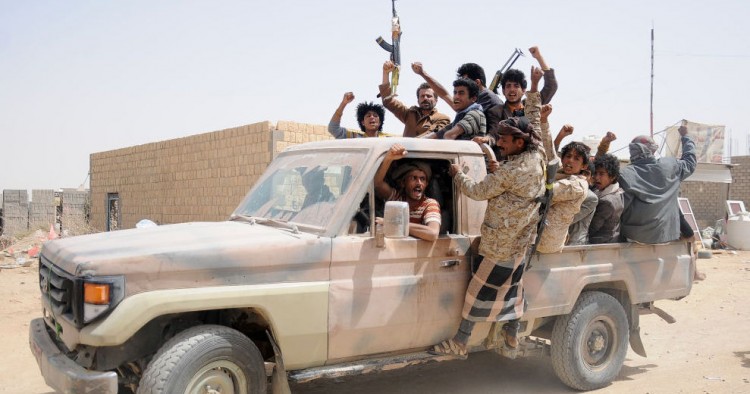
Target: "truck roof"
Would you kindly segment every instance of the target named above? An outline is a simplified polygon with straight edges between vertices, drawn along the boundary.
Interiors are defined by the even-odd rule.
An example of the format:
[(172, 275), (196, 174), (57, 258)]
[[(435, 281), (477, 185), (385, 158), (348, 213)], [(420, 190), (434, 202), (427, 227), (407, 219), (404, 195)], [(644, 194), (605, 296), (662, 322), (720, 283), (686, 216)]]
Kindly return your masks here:
[(344, 148), (363, 148), (377, 152), (385, 152), (394, 144), (402, 144), (408, 151), (431, 152), (444, 152), (464, 154), (483, 154), (479, 144), (472, 141), (440, 140), (434, 139), (409, 138), (399, 137), (389, 137), (387, 138), (359, 138), (319, 141), (290, 146), (284, 151), (291, 151), (317, 149)]

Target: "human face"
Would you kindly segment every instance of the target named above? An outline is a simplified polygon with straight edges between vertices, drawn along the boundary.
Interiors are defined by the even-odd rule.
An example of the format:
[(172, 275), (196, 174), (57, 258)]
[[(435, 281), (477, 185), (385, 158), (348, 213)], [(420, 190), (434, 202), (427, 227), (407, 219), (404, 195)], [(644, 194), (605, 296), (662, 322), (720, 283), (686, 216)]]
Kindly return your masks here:
[(518, 82), (514, 82), (508, 81), (503, 87), (503, 93), (506, 99), (509, 104), (516, 105), (520, 103), (525, 91)]
[(422, 170), (414, 169), (407, 173), (402, 180), (404, 195), (409, 202), (416, 202), (422, 200), (424, 197), (424, 192), (427, 186), (427, 176)]
[(518, 154), (522, 152), (524, 148), (524, 141), (519, 138), (514, 138), (510, 135), (501, 135), (496, 144), (501, 152), (505, 157)]
[(363, 119), (363, 123), (365, 128), (365, 132), (372, 133), (376, 133), (380, 127), (381, 123), (380, 118), (377, 112), (371, 110), (365, 113), (365, 115)]
[(593, 176), (594, 180), (594, 184), (598, 190), (603, 190), (614, 182), (614, 180), (608, 173), (605, 168), (601, 167), (597, 167)]
[(562, 158), (563, 171), (566, 175), (570, 175), (579, 174), (584, 166), (583, 161), (583, 157), (578, 154), (574, 149), (570, 149)]
[(476, 101), (476, 97), (470, 97), (468, 88), (465, 86), (458, 86), (454, 88), (453, 101), (456, 111), (460, 111), (466, 108)]
[(436, 105), (436, 100), (435, 95), (433, 89), (420, 89), (418, 92), (418, 104), (420, 108), (425, 111), (431, 111)]

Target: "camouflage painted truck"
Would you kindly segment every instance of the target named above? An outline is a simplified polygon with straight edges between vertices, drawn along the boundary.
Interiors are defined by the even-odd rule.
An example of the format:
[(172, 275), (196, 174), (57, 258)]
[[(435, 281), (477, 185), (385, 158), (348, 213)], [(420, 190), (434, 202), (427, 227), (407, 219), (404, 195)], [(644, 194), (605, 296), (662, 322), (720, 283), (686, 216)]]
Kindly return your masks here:
[[(279, 393), (289, 389), (288, 382), (363, 373), (445, 359), (428, 354), (429, 347), (452, 336), (460, 322), (462, 305), (476, 251), (486, 202), (473, 201), (456, 190), (447, 172), (450, 163), (464, 162), (473, 179), (482, 179), (486, 170), (482, 149), (473, 142), (383, 138), (317, 142), (290, 147), (273, 161), (227, 222), (179, 224), (95, 234), (52, 241), (44, 245), (38, 271), (44, 317), (31, 321), (29, 342), (47, 384), (59, 391), (81, 393), (264, 393), (268, 387)], [(470, 341), (471, 351), (493, 350), (512, 358), (540, 352), (550, 354), (557, 375), (568, 386), (584, 391), (608, 385), (621, 370), (628, 346), (645, 356), (639, 333), (639, 315), (656, 312), (670, 318), (653, 304), (657, 300), (682, 298), (690, 293), (695, 264), (690, 242), (675, 242), (661, 245), (611, 244), (566, 247), (560, 254), (532, 256), (532, 267), (524, 276), (528, 308), (522, 320), (521, 343), (517, 349), (506, 349), (494, 323), (477, 324)], [(443, 220), (440, 237), (433, 243), (411, 237), (393, 237), (374, 223), (380, 208), (375, 198), (373, 177), (388, 148), (397, 141), (408, 149), (408, 157), (422, 159), (432, 166), (433, 178), (427, 194), (441, 202)], [(407, 221), (403, 214), (387, 212), (385, 222)]]

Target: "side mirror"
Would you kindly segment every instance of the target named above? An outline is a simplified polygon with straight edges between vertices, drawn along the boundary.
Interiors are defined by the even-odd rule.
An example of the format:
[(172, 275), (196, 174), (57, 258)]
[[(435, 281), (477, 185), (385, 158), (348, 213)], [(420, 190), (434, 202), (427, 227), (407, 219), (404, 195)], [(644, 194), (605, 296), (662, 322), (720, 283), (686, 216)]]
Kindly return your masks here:
[(386, 238), (403, 238), (409, 236), (409, 207), (407, 202), (399, 201), (389, 201), (385, 203), (383, 232)]

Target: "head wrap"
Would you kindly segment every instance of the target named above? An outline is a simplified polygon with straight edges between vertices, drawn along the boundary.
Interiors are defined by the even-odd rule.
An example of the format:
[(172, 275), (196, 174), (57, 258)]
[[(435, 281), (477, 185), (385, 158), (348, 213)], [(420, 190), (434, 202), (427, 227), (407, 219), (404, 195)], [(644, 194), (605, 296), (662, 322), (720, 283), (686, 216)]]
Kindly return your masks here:
[(641, 135), (634, 138), (629, 145), (630, 157), (631, 162), (642, 159), (646, 159), (654, 157), (654, 153), (658, 150), (658, 146), (652, 138), (644, 135)]
[(538, 145), (541, 143), (541, 137), (538, 131), (534, 130), (529, 123), (529, 119), (524, 116), (519, 116), (517, 117), (512, 117), (501, 121), (499, 125), (500, 127), (498, 133), (500, 135), (510, 135), (516, 138), (521, 138), (529, 144)]
[(413, 170), (420, 170), (424, 172), (427, 178), (427, 184), (431, 180), (432, 174), (431, 167), (426, 163), (422, 161), (416, 160), (411, 160), (401, 164), (393, 171), (392, 175), (392, 179), (398, 181), (404, 176)]

